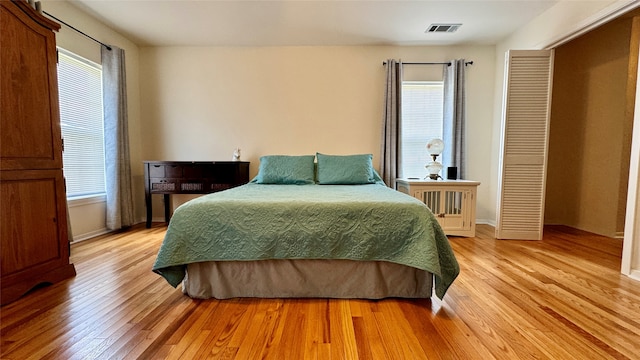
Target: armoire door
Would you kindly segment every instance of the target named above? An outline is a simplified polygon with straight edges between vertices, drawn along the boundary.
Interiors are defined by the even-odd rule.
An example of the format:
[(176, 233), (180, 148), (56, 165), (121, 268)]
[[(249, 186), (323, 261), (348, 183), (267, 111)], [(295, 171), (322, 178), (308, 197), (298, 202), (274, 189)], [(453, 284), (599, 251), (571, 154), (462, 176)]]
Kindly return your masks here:
[(22, 2), (4, 2), (5, 6), (0, 7), (0, 21), (2, 28), (0, 35), (0, 65), (0, 108), (2, 112), (0, 119), (0, 133), (2, 137), (0, 144), (0, 170), (38, 169), (62, 169), (62, 145), (60, 125), (58, 97), (57, 66), (55, 35), (52, 29), (57, 30), (60, 26), (29, 10), (12, 10), (25, 7)]

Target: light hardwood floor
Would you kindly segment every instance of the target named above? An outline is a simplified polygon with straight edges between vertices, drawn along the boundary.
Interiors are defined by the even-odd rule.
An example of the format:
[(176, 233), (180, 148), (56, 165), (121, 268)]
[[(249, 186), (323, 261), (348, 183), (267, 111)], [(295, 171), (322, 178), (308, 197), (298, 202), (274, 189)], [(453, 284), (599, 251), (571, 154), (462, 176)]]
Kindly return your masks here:
[(388, 299), (384, 300), (270, 299), (192, 300), (150, 271), (166, 228), (158, 225), (150, 229), (136, 228), (131, 231), (98, 238), (72, 245), (72, 258), (78, 274), (74, 279), (36, 290), (19, 300), (0, 309), (1, 359), (192, 359), (209, 358), (234, 359), (640, 359), (640, 283), (619, 274), (622, 241), (561, 227), (546, 228), (544, 241), (506, 241), (492, 239), (493, 228), (480, 224), (476, 238), (449, 238), (461, 266), (461, 274), (442, 301), (436, 298), (417, 300)]

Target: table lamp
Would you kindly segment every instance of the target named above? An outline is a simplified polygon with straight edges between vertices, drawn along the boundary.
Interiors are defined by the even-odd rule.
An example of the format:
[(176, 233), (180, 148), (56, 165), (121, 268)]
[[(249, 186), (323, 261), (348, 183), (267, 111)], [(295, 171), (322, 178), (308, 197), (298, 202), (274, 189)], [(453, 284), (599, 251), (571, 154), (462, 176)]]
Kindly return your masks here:
[(437, 157), (441, 154), (444, 149), (444, 142), (438, 138), (434, 138), (429, 141), (426, 146), (427, 151), (432, 156), (432, 161), (428, 163), (425, 167), (428, 172), (428, 177), (433, 180), (436, 180), (441, 177), (439, 174), (444, 165), (437, 161)]

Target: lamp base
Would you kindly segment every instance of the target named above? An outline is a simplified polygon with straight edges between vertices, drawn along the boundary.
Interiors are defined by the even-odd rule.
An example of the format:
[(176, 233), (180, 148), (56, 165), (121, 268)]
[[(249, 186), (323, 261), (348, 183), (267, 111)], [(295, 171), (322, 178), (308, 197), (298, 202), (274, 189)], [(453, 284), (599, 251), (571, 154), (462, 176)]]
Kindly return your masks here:
[(427, 179), (435, 180), (442, 179), (442, 177), (438, 174), (430, 174), (425, 177), (425, 179), (429, 178)]

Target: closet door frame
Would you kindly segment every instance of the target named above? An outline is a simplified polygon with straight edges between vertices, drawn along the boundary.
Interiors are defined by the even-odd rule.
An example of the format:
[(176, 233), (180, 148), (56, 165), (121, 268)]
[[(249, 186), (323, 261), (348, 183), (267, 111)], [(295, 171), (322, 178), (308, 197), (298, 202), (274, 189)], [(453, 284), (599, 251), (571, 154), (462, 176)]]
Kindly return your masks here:
[[(634, 116), (630, 163), (626, 213), (624, 232), (622, 257), (621, 264), (621, 273), (639, 281), (640, 279), (640, 75), (640, 69), (636, 74), (636, 86)], [(638, 46), (638, 51), (636, 63), (640, 58), (640, 46)], [(634, 24), (634, 26), (640, 26), (640, 24)]]

